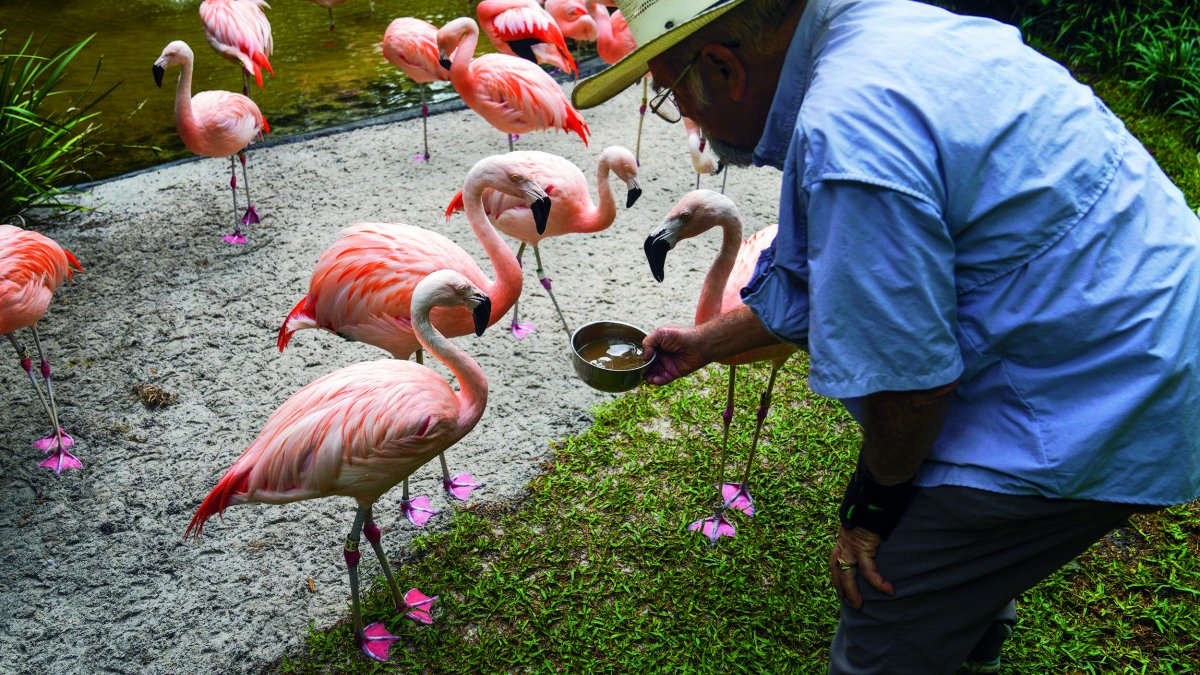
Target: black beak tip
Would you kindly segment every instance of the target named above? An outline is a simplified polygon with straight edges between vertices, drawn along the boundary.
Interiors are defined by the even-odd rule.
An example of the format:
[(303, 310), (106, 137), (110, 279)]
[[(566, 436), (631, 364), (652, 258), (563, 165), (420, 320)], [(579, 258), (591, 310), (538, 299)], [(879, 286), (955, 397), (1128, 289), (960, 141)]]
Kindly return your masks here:
[(670, 250), (669, 244), (665, 241), (652, 236), (647, 238), (644, 244), (644, 251), (653, 276), (657, 282), (661, 283), (665, 277), (665, 261), (667, 254)]
[(475, 332), (476, 336), (482, 336), (489, 324), (492, 306), (490, 298), (485, 297), (473, 311), (473, 316)]
[(534, 216), (536, 229), (539, 235), (544, 234), (548, 223), (548, 218), (551, 207), (551, 201), (549, 197), (543, 197), (534, 201), (531, 206), (531, 210)]
[(627, 198), (626, 207), (631, 208), (642, 195), (642, 190), (639, 186), (638, 188), (633, 188), (628, 191)]
[(439, 58), (439, 65), (443, 68), (447, 70), (451, 69), (452, 63), (449, 59), (442, 57), (444, 58)]
[(725, 169), (725, 165), (719, 158), (717, 161), (717, 166), (716, 170), (713, 175), (718, 175)]
[(165, 72), (165, 68), (156, 64), (152, 67), (154, 79), (158, 87), (161, 88)]

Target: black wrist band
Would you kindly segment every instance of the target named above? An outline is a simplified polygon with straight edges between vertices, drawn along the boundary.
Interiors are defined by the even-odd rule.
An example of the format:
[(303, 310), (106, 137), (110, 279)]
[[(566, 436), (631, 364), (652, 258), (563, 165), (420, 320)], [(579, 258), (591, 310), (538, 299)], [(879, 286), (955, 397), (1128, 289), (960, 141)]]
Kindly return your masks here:
[(907, 508), (915, 490), (913, 479), (893, 486), (885, 486), (875, 481), (871, 476), (860, 453), (859, 462), (846, 490), (839, 512), (841, 524), (847, 530), (861, 527), (877, 534), (885, 541), (889, 537)]

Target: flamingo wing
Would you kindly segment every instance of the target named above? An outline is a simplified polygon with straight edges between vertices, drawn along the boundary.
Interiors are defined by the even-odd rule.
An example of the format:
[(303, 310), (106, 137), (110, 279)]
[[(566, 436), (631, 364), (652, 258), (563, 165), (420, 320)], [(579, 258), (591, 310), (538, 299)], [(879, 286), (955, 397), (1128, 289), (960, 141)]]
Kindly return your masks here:
[(0, 335), (8, 334), (18, 329), (34, 325), (46, 311), (58, 286), (71, 277), (75, 269), (82, 270), (74, 256), (53, 240), (39, 233), (8, 225), (0, 225)]
[(229, 156), (245, 148), (259, 132), (267, 130), (266, 123), (257, 105), (249, 97), (226, 91), (215, 90), (201, 92), (191, 97), (192, 113), (197, 132), (188, 144), (189, 149), (198, 154), (217, 157)]
[(250, 502), (277, 504), (333, 495), (350, 496), (367, 505), (457, 440), (458, 397), (446, 382), (431, 370), (411, 362), (386, 359), (355, 364), (322, 376), (293, 394), (273, 413), (256, 438), (221, 479), (196, 512), (186, 531), (200, 533), (206, 519), (232, 505)]
[(576, 65), (568, 50), (561, 30), (551, 15), (534, 0), (484, 0), (477, 6), (477, 16), (485, 33), (496, 48), (507, 54), (516, 54), (511, 43), (526, 41), (539, 42), (549, 46), (550, 50), (532, 49), (541, 62), (549, 62), (566, 71), (578, 74)]
[(273, 39), (270, 24), (262, 9), (270, 7), (264, 0), (206, 0), (200, 4), (199, 12), (207, 41), (216, 51), (228, 59), (240, 62), (245, 70), (254, 75), (258, 86), (262, 87), (262, 68), (275, 75), (268, 58), (273, 52)]
[(413, 17), (402, 17), (392, 21), (386, 29), (382, 43), (382, 49), (386, 59), (411, 79), (419, 83), (425, 83), (437, 81), (449, 81), (450, 77), (449, 71), (440, 66), (436, 40), (437, 28), (428, 22)]
[(744, 304), (741, 298), (740, 291), (750, 280), (760, 255), (762, 251), (771, 245), (778, 231), (778, 224), (773, 224), (755, 233), (745, 240), (741, 245), (722, 294), (721, 313), (727, 312), (737, 308)]
[(588, 127), (576, 110), (572, 107), (556, 82), (536, 65), (517, 57), (495, 54), (486, 54), (473, 60), (470, 65), (470, 73), (475, 83), (473, 108), (499, 130), (506, 133), (523, 133), (542, 129), (553, 128), (576, 133), (587, 143)]

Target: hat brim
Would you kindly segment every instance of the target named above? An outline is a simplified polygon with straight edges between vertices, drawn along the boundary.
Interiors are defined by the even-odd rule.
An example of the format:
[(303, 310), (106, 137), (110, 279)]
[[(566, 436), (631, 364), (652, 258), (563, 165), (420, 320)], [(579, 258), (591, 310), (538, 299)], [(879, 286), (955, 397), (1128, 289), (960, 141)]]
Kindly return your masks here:
[(572, 91), (572, 103), (578, 109), (592, 108), (614, 97), (642, 77), (648, 71), (648, 61), (662, 54), (740, 4), (746, 0), (730, 0), (697, 16), (640, 47), (596, 75), (580, 81)]

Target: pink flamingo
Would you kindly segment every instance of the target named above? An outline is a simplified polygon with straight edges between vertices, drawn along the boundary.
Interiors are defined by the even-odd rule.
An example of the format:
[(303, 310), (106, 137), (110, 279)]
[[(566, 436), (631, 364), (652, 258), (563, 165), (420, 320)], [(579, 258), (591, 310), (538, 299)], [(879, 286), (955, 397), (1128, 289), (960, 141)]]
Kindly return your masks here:
[[(557, 83), (538, 66), (522, 59), (504, 54), (487, 54), (471, 59), (478, 41), (478, 26), (470, 17), (461, 17), (445, 25), (437, 34), (441, 66), (450, 69), (452, 84), (465, 103), (498, 130), (509, 135), (509, 149), (512, 150), (513, 134), (553, 128), (576, 133), (587, 146), (589, 130), (587, 124), (571, 104)], [(445, 57), (453, 53), (453, 63)]]
[(424, 152), (413, 156), (413, 161), (427, 161), (430, 157), (427, 135), (428, 109), (426, 103), (426, 83), (450, 80), (450, 71), (440, 65), (437, 44), (437, 27), (420, 19), (408, 17), (394, 19), (386, 29), (382, 43), (383, 54), (390, 63), (401, 70), (408, 77), (420, 85), (424, 146)]
[[(645, 242), (644, 248), (653, 275), (660, 283), (663, 279), (666, 254), (681, 240), (696, 236), (714, 227), (722, 227), (723, 235), (719, 251), (705, 278), (695, 315), (696, 324), (743, 306), (740, 291), (749, 281), (761, 252), (771, 244), (777, 234), (777, 224), (766, 228), (742, 242), (742, 221), (740, 212), (727, 196), (708, 190), (698, 190), (685, 195), (671, 210), (664, 221), (652, 231)], [(723, 514), (727, 508), (735, 508), (753, 517), (754, 503), (748, 489), (749, 470), (753, 465), (760, 432), (771, 403), (771, 394), (778, 370), (796, 350), (795, 345), (779, 344), (752, 350), (720, 361), (729, 367), (727, 404), (723, 414), (723, 443), (717, 485), (721, 495), (713, 516), (693, 523), (689, 529), (702, 531), (714, 543), (721, 536), (733, 536), (736, 530)], [(724, 483), (723, 474), (728, 445), (728, 433), (733, 414), (733, 403), (736, 365), (770, 361), (772, 368), (766, 390), (761, 396), (749, 460), (739, 483)]]
[(578, 69), (566, 45), (562, 31), (549, 12), (534, 0), (482, 0), (476, 9), (480, 27), (494, 46), (500, 53), (517, 56), (533, 63), (548, 63), (566, 72), (578, 75)]
[[(554, 206), (544, 229), (539, 229), (532, 214), (521, 199), (491, 188), (483, 192), (484, 209), (495, 228), (521, 241), (516, 257), (519, 264), (527, 244), (533, 248), (539, 281), (550, 296), (565, 331), (571, 332), (551, 289), (551, 280), (545, 276), (538, 244), (545, 238), (574, 233), (594, 233), (610, 227), (616, 216), (615, 196), (609, 180), (610, 171), (627, 184), (628, 189), (626, 207), (632, 207), (641, 194), (636, 160), (630, 151), (620, 146), (611, 146), (602, 152), (596, 166), (596, 177), (599, 205), (593, 203), (586, 178), (577, 166), (560, 156), (538, 151), (517, 151), (506, 155), (523, 168), (528, 175), (554, 197)], [(518, 322), (519, 299), (513, 306), (512, 332), (519, 340), (534, 332), (533, 324)], [(451, 214), (464, 208), (463, 192), (455, 196), (446, 212), (447, 221)]]
[[(50, 468), (59, 476), (63, 468), (82, 468), (81, 461), (67, 450), (75, 441), (60, 425), (52, 385), (50, 364), (43, 351), (36, 325), (50, 304), (54, 291), (77, 270), (83, 270), (74, 255), (46, 236), (11, 225), (0, 225), (0, 335), (6, 335), (16, 351), (22, 368), (26, 372), (51, 423), (53, 432), (33, 444), (33, 448), (54, 453), (39, 465)], [(40, 362), (40, 372), (47, 392), (44, 396), (34, 375), (31, 357), (26, 349), (15, 337), (15, 331), (27, 327), (32, 333)]]
[[(229, 157), (231, 166), (230, 186), (233, 197), (235, 230), (222, 238), (232, 244), (243, 244), (247, 241), (240, 226), (261, 222), (250, 196), (244, 149), (259, 132), (269, 132), (269, 126), (255, 103), (246, 96), (226, 91), (204, 91), (191, 96), (191, 87), (194, 55), (190, 47), (183, 41), (173, 41), (167, 45), (153, 67), (155, 82), (161, 88), (166, 68), (177, 65), (181, 67), (175, 98), (175, 120), (177, 132), (187, 148), (197, 155), (212, 157)], [(241, 159), (248, 210), (239, 222), (237, 215), (236, 170), (234, 159), (235, 154)]]
[[(335, 25), (333, 15), (333, 7), (343, 4), (348, 0), (307, 0), (310, 2), (318, 5), (327, 9), (329, 16), (329, 30), (331, 31), (335, 30)], [(372, 14), (374, 10), (373, 4), (373, 0), (370, 0), (370, 5)]]
[(688, 141), (688, 149), (693, 168), (697, 176), (696, 189), (700, 189), (700, 177), (704, 174), (714, 175), (721, 172), (723, 167), (719, 160), (706, 152), (706, 140), (700, 127), (692, 120), (686, 117), (681, 117)]
[[(490, 258), (497, 278), (489, 280), (472, 257), (452, 241), (433, 231), (402, 224), (363, 223), (341, 231), (339, 239), (322, 254), (311, 276), (308, 295), (296, 304), (279, 330), (277, 345), (282, 353), (297, 329), (322, 328), (352, 340), (378, 346), (403, 361), (416, 351), (420, 360), (420, 343), (410, 314), (411, 300), (419, 281), (436, 269), (449, 268), (463, 274), (492, 298), (490, 324), (502, 318), (521, 293), (522, 273), (518, 261), (487, 219), (481, 196), (486, 188), (518, 198), (544, 229), (551, 204), (545, 190), (528, 174), (526, 167), (504, 155), (481, 159), (467, 175), (464, 186), (469, 224)], [(440, 332), (451, 337), (469, 334), (475, 326), (464, 311), (436, 309), (432, 320)], [(468, 472), (451, 477), (444, 458), (440, 456), (444, 488), (450, 497), (464, 501), (476, 485)], [(425, 496), (409, 500), (406, 481), (401, 507), (407, 517), (419, 527), (432, 515)]]
[(582, 42), (597, 42), (597, 27), (595, 21), (589, 14), (584, 0), (545, 0), (545, 10), (550, 13), (564, 36)]
[(363, 627), (358, 595), (359, 533), (365, 534), (379, 560), (399, 612), (417, 606), (413, 619), (427, 624), (429, 598), (411, 590), (407, 599), (401, 596), (380, 541), (380, 531), (373, 520), (372, 507), (381, 496), (437, 454), (455, 444), (475, 427), (487, 404), (487, 380), (478, 364), (434, 328), (430, 321), (430, 308), (467, 308), (474, 318), (476, 335), (483, 332), (490, 314), (489, 298), (460, 273), (442, 269), (426, 277), (413, 291), (411, 313), (414, 331), (424, 348), (449, 368), (460, 385), (457, 395), (443, 378), (422, 365), (406, 361), (384, 360), (354, 364), (321, 377), (296, 392), (271, 415), (264, 428), (199, 506), (184, 534), (200, 536), (207, 519), (234, 504), (253, 503), (279, 504), (330, 496), (351, 496), (359, 505), (343, 550), (350, 578), (355, 639), (364, 655), (385, 662), (391, 642), (397, 639), (380, 622)]
[(218, 54), (240, 66), (242, 70), (243, 94), (249, 96), (248, 75), (253, 75), (259, 88), (263, 87), (262, 68), (266, 69), (273, 76), (274, 72), (267, 58), (273, 53), (273, 40), (270, 24), (262, 8), (270, 8), (265, 0), (205, 0), (200, 4), (199, 11), (207, 41)]
[(627, 22), (619, 10), (610, 14), (607, 8), (613, 3), (602, 0), (586, 0), (586, 9), (596, 25), (596, 34), (597, 50), (601, 59), (610, 65), (617, 62), (636, 49), (637, 46)]

